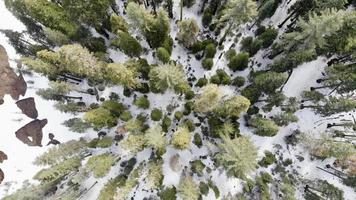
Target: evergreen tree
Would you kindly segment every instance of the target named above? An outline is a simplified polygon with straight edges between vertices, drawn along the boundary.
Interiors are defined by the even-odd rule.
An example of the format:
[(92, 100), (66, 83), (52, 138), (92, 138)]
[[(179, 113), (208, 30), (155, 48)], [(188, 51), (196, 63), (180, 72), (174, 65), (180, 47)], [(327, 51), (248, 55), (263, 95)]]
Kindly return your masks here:
[(246, 174), (254, 170), (257, 166), (257, 149), (249, 139), (245, 137), (239, 137), (234, 139), (230, 139), (229, 136), (221, 135), (222, 143), (218, 145), (221, 150), (215, 157), (217, 159), (218, 163), (222, 165), (226, 169), (228, 174), (240, 178), (245, 178)]
[(189, 48), (195, 43), (197, 39), (196, 38), (199, 32), (199, 28), (195, 20), (193, 19), (187, 19), (189, 20), (184, 20), (180, 22), (179, 23), (179, 31), (177, 35), (178, 40), (183, 43), (183, 46), (187, 48)]
[(271, 94), (275, 93), (275, 90), (282, 86), (285, 82), (287, 78), (287, 75), (283, 73), (271, 72), (264, 72), (266, 73), (261, 73), (257, 75), (253, 78), (253, 82), (258, 89), (263, 92), (267, 94)]
[(181, 197), (182, 200), (198, 200), (199, 198), (199, 188), (197, 184), (193, 181), (192, 177), (188, 176), (182, 178), (177, 188), (177, 190), (179, 197)]
[(111, 114), (109, 110), (105, 109), (100, 107), (100, 108), (93, 109), (85, 113), (84, 118), (85, 121), (92, 124), (95, 128), (100, 129), (104, 127), (112, 127), (116, 125), (117, 123), (117, 119)]
[(356, 100), (348, 98), (344, 98), (340, 97), (341, 98), (334, 97), (330, 97), (322, 100), (321, 103), (320, 103), (316, 105), (302, 105), (302, 108), (310, 108), (315, 109), (317, 113), (319, 113), (324, 116), (328, 116), (342, 112), (348, 112), (355, 109), (356, 107)]
[(116, 157), (115, 156), (108, 153), (104, 153), (104, 154), (97, 155), (90, 157), (87, 163), (86, 164), (86, 168), (91, 171), (92, 171), (95, 178), (101, 178), (105, 176), (110, 170), (112, 166), (116, 161)]
[(149, 147), (154, 148), (156, 151), (158, 155), (162, 155), (165, 153), (165, 149), (167, 144), (167, 139), (165, 138), (165, 134), (162, 130), (162, 127), (158, 125), (155, 125), (147, 130), (146, 130), (145, 134), (146, 146)]
[(196, 98), (194, 104), (194, 108), (196, 112), (204, 114), (208, 113), (212, 111), (217, 108), (218, 108), (219, 105), (223, 96), (221, 89), (216, 85), (214, 84), (211, 84), (207, 85), (202, 88), (202, 92)]
[(250, 105), (250, 101), (246, 98), (242, 96), (236, 96), (229, 99), (225, 100), (219, 108), (217, 108), (217, 113), (218, 113), (223, 116), (232, 117), (238, 117), (243, 113), (247, 112), (248, 109)]
[(159, 92), (163, 92), (168, 89), (174, 90), (177, 93), (182, 93), (188, 90), (190, 87), (186, 79), (186, 77), (181, 65), (172, 63), (168, 64), (162, 65), (152, 68), (149, 74), (150, 80), (150, 84), (152, 88)]
[(142, 51), (142, 48), (139, 42), (127, 32), (119, 31), (118, 30), (117, 36), (118, 34), (118, 39), (115, 39), (112, 43), (112, 45), (116, 46), (121, 50), (127, 55), (131, 57), (139, 57)]
[(123, 85), (124, 87), (131, 88), (136, 88), (140, 85), (138, 77), (138, 73), (135, 68), (130, 68), (126, 66), (124, 65), (126, 64), (115, 63), (111, 63), (109, 64), (108, 64), (106, 69), (107, 71), (107, 78), (111, 83)]
[(182, 150), (187, 149), (190, 147), (191, 139), (191, 133), (190, 133), (188, 128), (184, 127), (179, 127), (174, 133), (171, 140), (171, 144), (176, 148)]
[(276, 135), (278, 133), (279, 129), (279, 128), (274, 122), (274, 121), (260, 117), (254, 117), (249, 121), (249, 125), (254, 128), (255, 128), (254, 132), (256, 135), (263, 136), (267, 136), (271, 137)]

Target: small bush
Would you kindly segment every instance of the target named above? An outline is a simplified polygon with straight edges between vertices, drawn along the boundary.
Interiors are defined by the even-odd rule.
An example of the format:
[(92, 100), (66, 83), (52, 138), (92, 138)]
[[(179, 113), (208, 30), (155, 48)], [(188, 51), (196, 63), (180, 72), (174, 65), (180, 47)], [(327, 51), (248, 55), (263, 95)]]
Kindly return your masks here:
[(248, 67), (249, 55), (248, 53), (240, 53), (232, 57), (228, 65), (229, 68), (234, 71), (238, 70), (241, 71), (247, 68)]
[(202, 145), (202, 140), (201, 136), (197, 133), (195, 133), (193, 140), (193, 142), (196, 146), (200, 148)]
[(179, 122), (183, 117), (183, 113), (180, 111), (176, 111), (174, 115), (175, 119), (177, 119)]
[(134, 105), (135, 105), (140, 108), (144, 109), (148, 109), (150, 107), (150, 103), (148, 99), (146, 98), (148, 97), (143, 96), (139, 98), (134, 101)]
[(195, 86), (199, 87), (203, 87), (203, 86), (207, 85), (208, 81), (204, 76), (204, 78), (200, 78), (196, 84)]
[(157, 121), (161, 120), (162, 116), (162, 111), (159, 109), (156, 108), (152, 110), (151, 113), (151, 118), (153, 121)]
[(216, 84), (221, 85), (219, 84), (225, 85), (229, 85), (231, 84), (231, 80), (229, 75), (223, 70), (222, 69), (218, 69), (216, 72), (216, 74), (211, 77), (210, 82)]
[(242, 87), (245, 83), (245, 78), (241, 76), (237, 76), (237, 77), (233, 79), (232, 84), (233, 85), (237, 87)]
[(259, 39), (262, 41), (262, 47), (264, 48), (268, 48), (274, 41), (278, 34), (278, 31), (276, 29), (272, 28), (269, 28), (265, 30), (266, 31), (262, 33), (258, 38)]
[(226, 58), (229, 60), (231, 60), (235, 55), (236, 57), (236, 53), (237, 54), (235, 49), (229, 49), (225, 54)]
[(212, 69), (214, 62), (213, 64), (213, 59), (211, 58), (207, 58), (203, 60), (202, 63), (202, 67), (206, 70), (211, 70), (211, 67)]
[(167, 116), (165, 116), (162, 121), (162, 125), (160, 126), (162, 126), (162, 130), (165, 132), (168, 132), (169, 127), (170, 129), (171, 123), (171, 119)]
[(205, 52), (203, 53), (205, 53), (205, 57), (208, 58), (213, 58), (215, 56), (216, 50), (216, 46), (212, 43), (208, 44), (205, 48)]
[(263, 167), (267, 167), (272, 164), (276, 162), (277, 160), (273, 153), (272, 153), (269, 151), (265, 151), (264, 154), (265, 152), (265, 157), (261, 158), (263, 159), (259, 161), (258, 164)]
[(115, 39), (112, 43), (112, 45), (116, 46), (121, 50), (127, 55), (131, 57), (136, 57), (140, 56), (141, 52), (142, 52), (142, 48), (139, 42), (129, 34), (125, 32), (120, 31), (118, 34), (118, 39)]
[(157, 53), (156, 51), (158, 59), (162, 62), (165, 63), (169, 62), (170, 58), (170, 54), (169, 53), (165, 48), (161, 47), (160, 46), (157, 50)]

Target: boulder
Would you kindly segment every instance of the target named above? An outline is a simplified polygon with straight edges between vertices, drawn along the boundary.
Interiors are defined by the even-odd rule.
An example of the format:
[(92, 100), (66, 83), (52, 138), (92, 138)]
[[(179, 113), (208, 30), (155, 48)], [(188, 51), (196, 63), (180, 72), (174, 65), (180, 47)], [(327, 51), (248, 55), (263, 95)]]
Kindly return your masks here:
[(8, 57), (6, 52), (3, 46), (0, 45), (0, 98), (0, 105), (4, 103), (3, 99), (6, 94), (10, 94), (10, 95), (13, 99), (18, 100), (20, 95), (25, 95), (27, 89), (27, 85), (24, 79), (23, 79), (22, 75), (17, 76), (15, 72), (12, 70), (8, 61)]
[(0, 167), (0, 185), (4, 179), (4, 174), (2, 170), (1, 169)]
[(2, 151), (0, 151), (0, 163), (1, 163), (6, 160), (8, 159), (7, 155)]
[(38, 111), (37, 111), (35, 102), (33, 97), (28, 98), (24, 99), (23, 99), (16, 102), (17, 107), (21, 109), (22, 113), (29, 117), (33, 119), (36, 119), (38, 116)]
[(29, 146), (37, 146), (42, 147), (42, 142), (43, 134), (42, 130), (43, 128), (47, 123), (48, 122), (47, 119), (40, 120), (36, 119), (31, 122), (27, 124), (21, 128), (15, 133), (17, 138), (21, 141)]

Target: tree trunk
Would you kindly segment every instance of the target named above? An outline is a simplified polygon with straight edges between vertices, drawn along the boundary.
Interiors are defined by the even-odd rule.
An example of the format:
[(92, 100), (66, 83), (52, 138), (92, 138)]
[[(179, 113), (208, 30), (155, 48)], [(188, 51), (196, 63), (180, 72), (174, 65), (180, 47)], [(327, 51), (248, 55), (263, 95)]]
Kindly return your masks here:
[(180, 3), (180, 21), (182, 21), (183, 17), (183, 0), (181, 0)]
[(225, 40), (227, 36), (230, 32), (232, 28), (233, 24), (234, 23), (230, 22), (229, 26), (225, 31), (223, 36), (220, 40), (218, 45), (221, 46)]
[(152, 4), (152, 8), (153, 8), (154, 15), (157, 15), (156, 9), (156, 5), (155, 0), (151, 0)]

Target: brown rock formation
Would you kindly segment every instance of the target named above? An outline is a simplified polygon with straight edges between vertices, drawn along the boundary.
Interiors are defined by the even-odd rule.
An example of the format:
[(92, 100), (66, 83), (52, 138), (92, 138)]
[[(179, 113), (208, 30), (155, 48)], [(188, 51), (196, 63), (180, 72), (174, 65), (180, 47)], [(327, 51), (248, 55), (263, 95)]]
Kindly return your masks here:
[(33, 97), (28, 98), (24, 99), (23, 99), (16, 102), (17, 107), (21, 109), (22, 113), (29, 117), (33, 119), (36, 119), (38, 116), (38, 111), (37, 111), (35, 102)]
[(4, 162), (3, 161), (8, 159), (7, 155), (2, 151), (0, 151), (0, 163)]
[(17, 138), (24, 143), (30, 146), (42, 146), (42, 142), (43, 134), (42, 129), (47, 123), (48, 122), (47, 119), (39, 120), (37, 119), (27, 124), (21, 128), (15, 133)]
[(2, 170), (1, 169), (0, 167), (0, 185), (4, 179), (4, 174)]
[(10, 95), (13, 99), (18, 100), (20, 95), (25, 95), (27, 89), (27, 85), (22, 76), (23, 75), (17, 76), (16, 74), (11, 68), (8, 61), (8, 57), (6, 52), (3, 46), (0, 45), (0, 97), (0, 105), (4, 103), (3, 99), (5, 95), (6, 94), (10, 94)]

